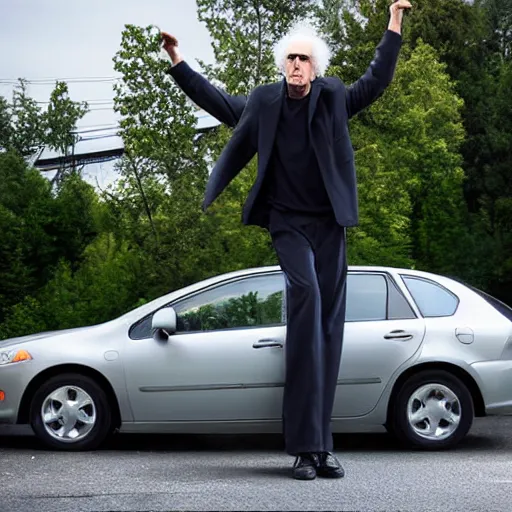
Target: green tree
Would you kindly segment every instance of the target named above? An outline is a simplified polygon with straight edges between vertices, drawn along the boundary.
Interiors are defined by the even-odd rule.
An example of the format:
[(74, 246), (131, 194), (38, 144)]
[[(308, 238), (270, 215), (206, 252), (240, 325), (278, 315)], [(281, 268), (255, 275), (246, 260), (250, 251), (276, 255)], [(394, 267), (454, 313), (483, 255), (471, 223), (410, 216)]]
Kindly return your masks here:
[(75, 268), (84, 249), (96, 234), (95, 220), (93, 214), (96, 198), (94, 190), (77, 176), (71, 177), (52, 191), (52, 184), (36, 170), (26, 164), (40, 147), (47, 146), (65, 153), (72, 140), (71, 132), (86, 111), (86, 105), (73, 102), (69, 98), (66, 84), (57, 82), (47, 110), (43, 111), (28, 94), (26, 81), (21, 80), (14, 90), (12, 104), (0, 97), (0, 148), (4, 149), (0, 156), (0, 225), (2, 234), (0, 276), (2, 284), (0, 295), (0, 324), (11, 308), (28, 296), (35, 293), (51, 279), (60, 258), (66, 258)]
[[(88, 112), (88, 106), (86, 102), (77, 103), (70, 99), (68, 87), (66, 83), (57, 81), (56, 85), (50, 96), (50, 101), (47, 109), (41, 116), (41, 123), (45, 131), (43, 141), (48, 147), (56, 151), (61, 155), (68, 156), (77, 141), (77, 137), (74, 132), (77, 122)], [(54, 181), (61, 183), (65, 175), (69, 174), (63, 164), (58, 171)], [(72, 166), (71, 173), (77, 171)]]
[(56, 193), (52, 191), (51, 183), (36, 170), (28, 167), (18, 153), (11, 151), (0, 155), (0, 223), (2, 235), (0, 273), (0, 280), (2, 284), (0, 298), (0, 324), (7, 313), (8, 309), (23, 299), (27, 295), (33, 294), (50, 280), (60, 259), (65, 257), (75, 268), (85, 248), (96, 235), (95, 207), (97, 198), (91, 186), (86, 184), (78, 176), (65, 181), (62, 186)]
[(112, 214), (124, 228), (122, 236), (146, 251), (148, 258), (148, 292), (151, 296), (188, 283), (202, 276), (201, 271), (192, 262), (197, 260), (197, 248), (201, 240), (201, 200), (207, 177), (207, 163), (205, 159), (205, 148), (196, 131), (195, 108), (179, 91), (167, 71), (169, 64), (159, 57), (161, 43), (159, 33), (154, 26), (144, 28), (127, 25), (123, 33), (121, 48), (114, 58), (115, 69), (122, 73), (122, 82), (116, 87), (115, 108), (122, 115), (121, 132), (125, 147), (125, 157), (118, 166), (123, 178), (114, 191), (110, 192)]
[(84, 261), (78, 270), (74, 271), (66, 260), (60, 260), (52, 279), (33, 294), (25, 297), (11, 308), (5, 320), (0, 326), (0, 339), (17, 335), (43, 331), (71, 328), (96, 324), (110, 320), (140, 304), (141, 280), (144, 259), (141, 253), (128, 248), (126, 243), (118, 244), (112, 235), (104, 234), (95, 239), (84, 252)]
[[(460, 148), (464, 135), (460, 113), (462, 102), (455, 93), (453, 83), (431, 47), (420, 42), (409, 58), (400, 60), (394, 79), (385, 94), (366, 111), (364, 116), (356, 117), (351, 123), (352, 140), (356, 153), (356, 165), (358, 172), (360, 211), (361, 221), (359, 227), (349, 232), (349, 255), (351, 263), (403, 265), (416, 265), (435, 271), (453, 271), (453, 266), (456, 235), (463, 233), (464, 211), (462, 192), (463, 172), (461, 166)], [(339, 68), (333, 67), (333, 72), (342, 72)]]
[(309, 14), (315, 2), (311, 0), (198, 0), (198, 19), (205, 24), (213, 41), (215, 65), (207, 65), (200, 61), (203, 68), (209, 77), (217, 80), (225, 86), (231, 94), (248, 94), (255, 86), (277, 80), (277, 71), (275, 67), (272, 50), (273, 45), (284, 33), (294, 21), (304, 18)]
[(22, 300), (24, 295), (36, 289), (44, 279), (43, 275), (47, 261), (43, 254), (50, 249), (51, 242), (45, 231), (43, 226), (49, 215), (52, 201), (50, 185), (37, 171), (28, 169), (22, 158), (14, 152), (0, 153), (0, 225), (2, 234), (0, 273), (1, 288), (0, 303), (0, 323), (3, 319), (7, 308)]
[(114, 69), (122, 74), (122, 80), (114, 86), (115, 93), (114, 104), (115, 111), (121, 114), (120, 128), (126, 153), (133, 158), (144, 158), (149, 162), (137, 161), (138, 167), (148, 164), (149, 168), (147, 172), (152, 175), (161, 174), (171, 181), (178, 173), (191, 171), (195, 165), (197, 147), (194, 143), (195, 137), (195, 126), (194, 107), (180, 94), (167, 72), (169, 63), (159, 57), (161, 43), (158, 29), (151, 26), (143, 28), (127, 24), (122, 35), (121, 48), (114, 57)]
[(2, 146), (7, 149), (14, 149), (21, 155), (25, 157), (29, 156), (36, 151), (39, 147), (44, 145), (45, 131), (43, 120), (43, 112), (35, 100), (28, 95), (26, 81), (20, 80), (18, 86), (14, 88), (11, 110), (11, 121), (13, 129), (5, 134), (11, 136), (2, 142)]
[[(130, 226), (123, 234), (147, 251), (151, 276), (148, 280), (148, 293), (152, 295), (175, 288), (224, 271), (262, 264), (271, 252), (267, 238), (261, 229), (251, 236), (247, 234), (240, 236), (242, 189), (235, 187), (237, 194), (224, 203), (215, 205), (206, 216), (200, 209), (208, 175), (208, 168), (218, 155), (231, 133), (224, 128), (214, 133), (199, 135), (195, 129), (194, 107), (178, 89), (167, 73), (168, 64), (158, 59), (160, 44), (157, 31), (152, 27), (143, 28), (128, 26), (124, 32), (121, 48), (114, 60), (116, 69), (123, 74), (123, 79), (116, 91), (116, 107), (123, 117), (122, 132), (127, 154), (120, 167), (124, 179), (114, 192), (110, 191), (112, 212), (118, 226)], [(249, 182), (243, 184), (247, 194)]]
[(26, 158), (35, 153), (39, 147), (46, 146), (67, 156), (70, 147), (75, 143), (73, 132), (76, 128), (76, 124), (85, 114), (88, 110), (87, 104), (72, 101), (69, 97), (68, 87), (66, 83), (57, 81), (54, 89), (51, 94), (49, 104), (46, 110), (42, 109), (33, 98), (29, 96), (27, 89), (27, 81), (20, 79), (18, 85), (14, 87), (12, 105), (4, 98), (0, 97), (0, 148), (17, 151), (20, 155)]
[(6, 99), (0, 96), (0, 149), (6, 150), (8, 149), (13, 136), (13, 127), (11, 121), (12, 115), (10, 110), (10, 106)]

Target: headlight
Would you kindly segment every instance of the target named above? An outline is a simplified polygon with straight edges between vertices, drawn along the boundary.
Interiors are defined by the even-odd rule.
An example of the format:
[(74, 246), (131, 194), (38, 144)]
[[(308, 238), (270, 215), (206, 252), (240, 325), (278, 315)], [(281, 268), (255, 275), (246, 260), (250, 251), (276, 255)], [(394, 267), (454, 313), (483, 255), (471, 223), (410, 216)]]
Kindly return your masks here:
[(30, 360), (32, 359), (31, 355), (25, 350), (12, 350), (8, 351), (0, 351), (0, 366), (12, 363)]

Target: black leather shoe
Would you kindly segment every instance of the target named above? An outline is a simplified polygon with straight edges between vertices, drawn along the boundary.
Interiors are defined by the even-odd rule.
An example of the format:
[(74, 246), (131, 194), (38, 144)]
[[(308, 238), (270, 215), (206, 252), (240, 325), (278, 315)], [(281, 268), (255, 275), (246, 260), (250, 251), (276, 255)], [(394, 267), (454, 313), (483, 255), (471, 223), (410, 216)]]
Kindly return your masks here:
[(326, 478), (340, 478), (344, 477), (345, 473), (343, 468), (338, 460), (332, 453), (328, 452), (318, 453), (318, 459), (317, 472), (318, 476)]
[(293, 468), (293, 478), (301, 480), (311, 480), (315, 479), (317, 475), (316, 468), (318, 461), (314, 454), (305, 453), (297, 455)]

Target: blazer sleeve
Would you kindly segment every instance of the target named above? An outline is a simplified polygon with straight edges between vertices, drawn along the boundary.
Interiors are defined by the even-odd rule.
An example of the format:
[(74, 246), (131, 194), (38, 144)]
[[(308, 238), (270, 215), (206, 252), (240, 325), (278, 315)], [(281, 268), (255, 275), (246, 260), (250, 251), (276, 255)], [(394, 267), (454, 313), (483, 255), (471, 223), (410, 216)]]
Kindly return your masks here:
[(234, 96), (230, 95), (213, 85), (200, 74), (195, 71), (184, 61), (170, 68), (168, 73), (173, 77), (177, 84), (188, 97), (196, 104), (222, 123), (230, 127), (235, 127), (238, 122), (245, 107), (247, 99), (246, 96)]
[(253, 158), (257, 151), (257, 126), (255, 120), (258, 110), (258, 89), (255, 89), (248, 97), (247, 105), (242, 114), (240, 120), (227, 144), (226, 144), (211, 173), (208, 181), (202, 206), (204, 212), (228, 185), (249, 162)]
[(374, 58), (365, 73), (355, 82), (347, 88), (346, 98), (346, 102), (348, 117), (350, 118), (368, 106), (381, 96), (393, 78), (402, 42), (401, 35), (391, 30), (387, 30), (376, 49)]

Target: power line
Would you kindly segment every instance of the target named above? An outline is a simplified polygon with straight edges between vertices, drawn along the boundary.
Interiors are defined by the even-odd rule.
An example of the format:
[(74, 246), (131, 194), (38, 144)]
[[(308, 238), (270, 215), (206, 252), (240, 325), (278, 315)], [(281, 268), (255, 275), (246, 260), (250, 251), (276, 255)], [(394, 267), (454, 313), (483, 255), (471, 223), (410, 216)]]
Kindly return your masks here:
[(94, 124), (84, 125), (79, 128), (80, 130), (82, 129), (97, 128), (112, 127), (116, 127), (119, 125), (110, 123), (106, 124), (105, 123), (103, 124)]
[[(60, 80), (62, 81), (67, 80), (73, 80), (106, 79), (115, 79), (119, 77), (112, 75), (110, 76), (90, 76), (68, 77), (64, 78), (54, 77), (36, 78), (30, 79), (26, 79), (26, 81), (39, 81)], [(5, 80), (18, 80), (13, 78), (0, 78), (0, 81)]]
[(116, 134), (102, 135), (94, 136), (80, 137), (79, 142), (94, 140), (106, 139), (108, 138), (119, 137), (119, 134), (115, 133)]
[[(58, 81), (60, 82), (77, 83), (85, 83), (108, 82), (112, 82), (120, 80), (123, 77), (117, 76), (112, 76), (108, 77), (80, 77), (58, 78), (27, 79), (21, 79), (28, 84), (38, 85), (42, 85), (53, 84)], [(0, 78), (0, 84), (12, 84), (14, 85), (19, 84), (19, 79)]]
[[(92, 105), (109, 105), (114, 103), (114, 99), (99, 99), (95, 100), (79, 100), (74, 102), (79, 103), (85, 102)], [(37, 104), (46, 105), (52, 103), (49, 101), (36, 101)]]

